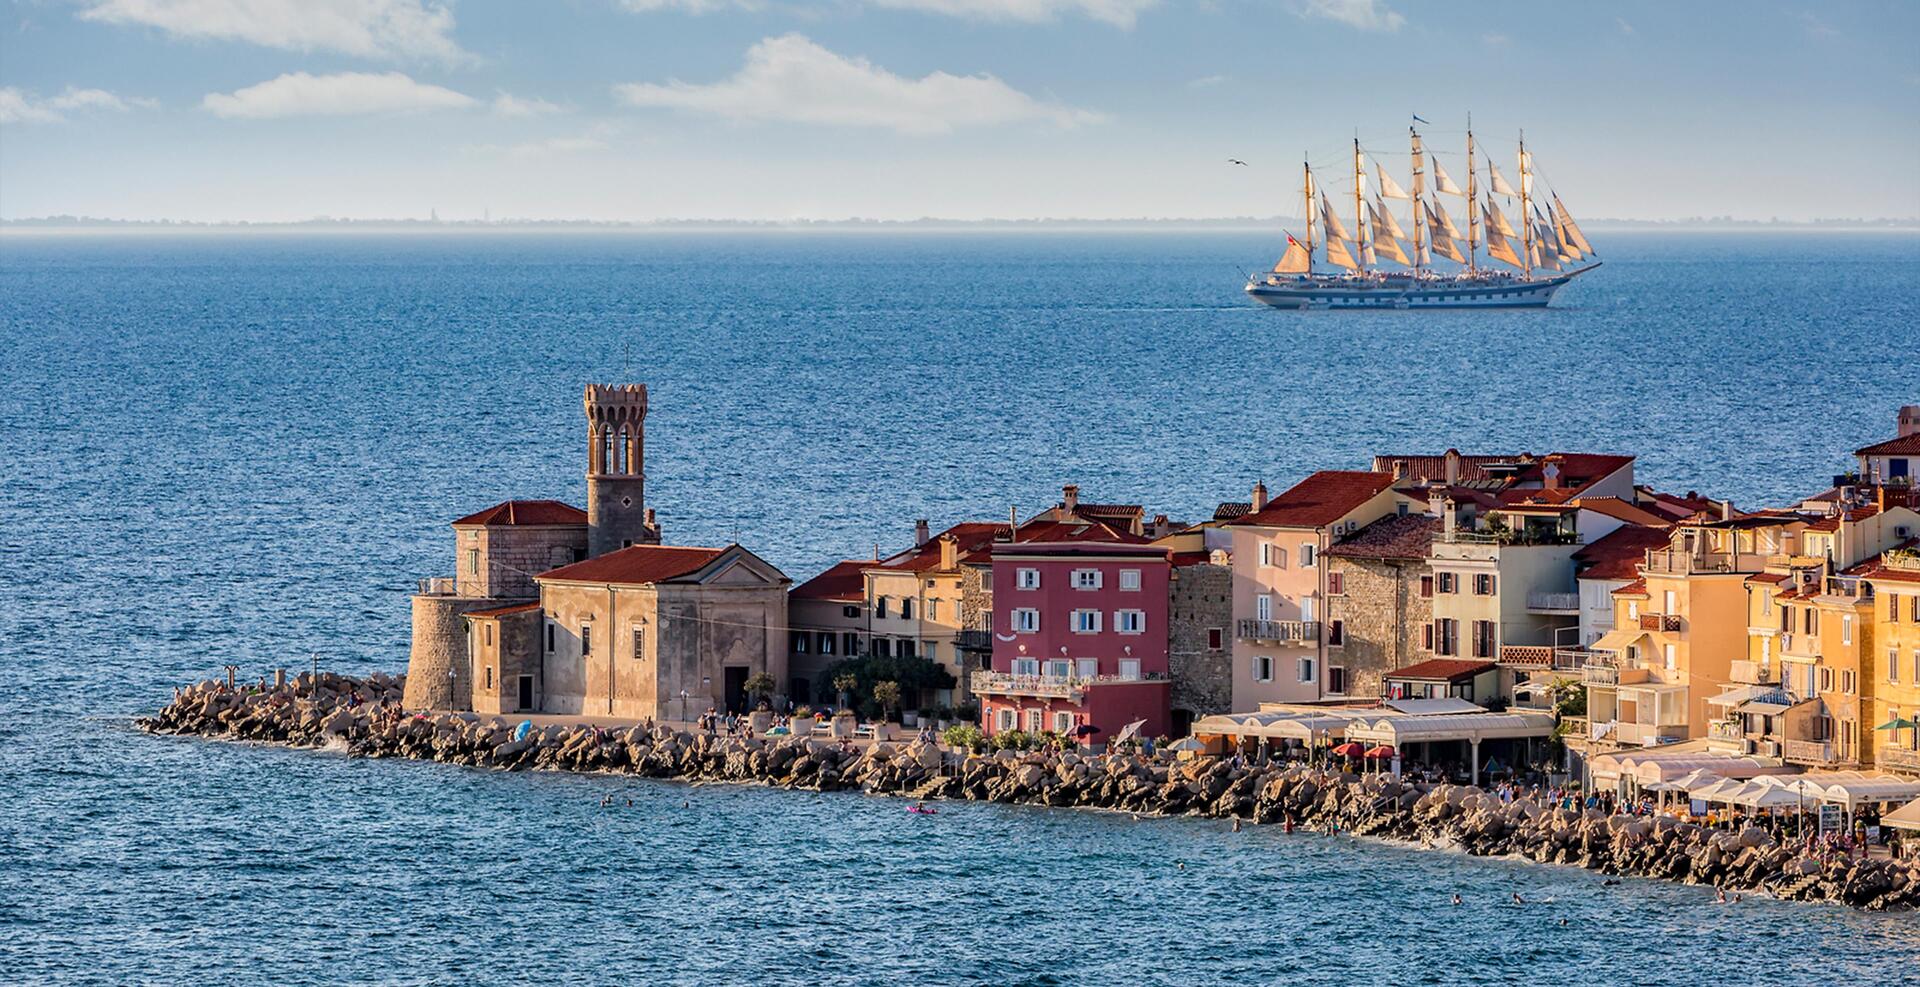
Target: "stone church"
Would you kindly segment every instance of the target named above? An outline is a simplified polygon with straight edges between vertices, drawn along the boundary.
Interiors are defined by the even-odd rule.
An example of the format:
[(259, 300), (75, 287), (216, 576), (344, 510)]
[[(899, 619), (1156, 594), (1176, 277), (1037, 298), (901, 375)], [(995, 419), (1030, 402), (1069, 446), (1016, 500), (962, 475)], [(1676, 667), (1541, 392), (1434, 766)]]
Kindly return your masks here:
[(787, 682), (787, 576), (738, 544), (710, 548), (661, 545), (660, 525), (644, 498), (644, 425), (648, 395), (644, 385), (587, 385), (584, 400), (588, 429), (585, 510), (552, 500), (507, 501), (454, 521), (455, 575), (423, 580), (412, 600), (412, 650), (404, 700), (409, 708), (468, 710), (484, 713), (540, 712), (686, 720), (712, 707), (743, 712), (749, 706), (748, 680), (759, 673)]

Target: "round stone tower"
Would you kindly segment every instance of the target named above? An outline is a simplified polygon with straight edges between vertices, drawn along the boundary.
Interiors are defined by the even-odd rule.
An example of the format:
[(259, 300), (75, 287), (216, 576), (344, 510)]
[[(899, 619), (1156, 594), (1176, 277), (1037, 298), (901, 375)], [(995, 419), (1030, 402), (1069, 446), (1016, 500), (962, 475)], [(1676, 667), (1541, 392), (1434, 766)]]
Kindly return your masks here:
[(647, 410), (647, 387), (639, 384), (609, 385), (587, 384), (583, 402), (589, 427), (589, 444), (587, 474), (588, 553), (591, 558), (636, 544), (659, 544), (661, 534), (646, 507), (644, 493), (644, 421)]

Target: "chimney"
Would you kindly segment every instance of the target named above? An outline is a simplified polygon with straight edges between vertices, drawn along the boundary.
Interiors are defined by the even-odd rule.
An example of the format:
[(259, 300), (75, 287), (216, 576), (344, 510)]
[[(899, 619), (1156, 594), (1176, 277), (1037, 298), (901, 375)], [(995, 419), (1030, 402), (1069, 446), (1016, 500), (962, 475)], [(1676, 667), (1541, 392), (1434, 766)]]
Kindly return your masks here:
[(920, 519), (915, 522), (915, 547), (923, 546), (930, 538), (930, 527), (928, 519)]
[(1429, 510), (1442, 520), (1442, 531), (1445, 536), (1450, 536), (1454, 533), (1456, 525), (1456, 518), (1452, 499), (1441, 493), (1434, 493), (1429, 502)]
[(1561, 472), (1557, 463), (1548, 461), (1542, 469), (1543, 487), (1547, 490), (1559, 490)]
[(1445, 471), (1445, 481), (1448, 486), (1456, 485), (1460, 482), (1461, 476), (1462, 457), (1457, 449), (1449, 448), (1444, 455)]
[(952, 571), (958, 568), (958, 542), (956, 537), (950, 535), (940, 539), (939, 543), (940, 553), (940, 567), (942, 571)]
[(1730, 500), (1722, 501), (1720, 511), (1720, 518), (1723, 522), (1732, 520), (1733, 506)]
[(1062, 506), (1065, 512), (1069, 514), (1073, 513), (1077, 510), (1079, 487), (1075, 484), (1065, 484), (1062, 489), (1063, 493)]
[(1407, 470), (1407, 465), (1405, 459), (1397, 459), (1392, 461), (1392, 469), (1391, 471), (1395, 481), (1401, 481), (1406, 478)]
[(1908, 405), (1901, 408), (1897, 417), (1897, 437), (1906, 437), (1911, 435), (1920, 434), (1920, 405)]
[(1250, 506), (1252, 512), (1259, 512), (1266, 506), (1268, 498), (1268, 492), (1263, 482), (1256, 481), (1251, 493)]

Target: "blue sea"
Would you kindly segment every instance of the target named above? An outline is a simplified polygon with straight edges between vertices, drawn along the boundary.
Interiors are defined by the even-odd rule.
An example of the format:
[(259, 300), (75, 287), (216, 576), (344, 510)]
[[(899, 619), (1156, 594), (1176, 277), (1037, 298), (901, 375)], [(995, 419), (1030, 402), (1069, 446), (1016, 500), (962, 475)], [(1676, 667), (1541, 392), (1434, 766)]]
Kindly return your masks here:
[(1641, 481), (1762, 506), (1818, 490), (1920, 393), (1920, 239), (1911, 234), (1610, 234), (1602, 266), (1538, 312), (1280, 313), (1243, 300), (1243, 271), (1272, 261), (1277, 234), (1100, 232), (0, 236), (0, 983), (1374, 984), (1894, 982), (1920, 965), (1920, 917), (1756, 900), (1720, 907), (1701, 889), (1505, 861), (1219, 823), (971, 804), (916, 818), (888, 800), (548, 774), (509, 774), (139, 734), (130, 720), (223, 666), (402, 670), (412, 580), (452, 572), (451, 518), (509, 497), (582, 498), (584, 381), (649, 384), (648, 499), (677, 544), (745, 543), (794, 577), (906, 543), (917, 517), (939, 524), (1039, 510), (1075, 481), (1085, 497), (1196, 519), (1260, 481), (1277, 490), (1319, 467), (1361, 468), (1373, 452), (1601, 451), (1637, 454)]

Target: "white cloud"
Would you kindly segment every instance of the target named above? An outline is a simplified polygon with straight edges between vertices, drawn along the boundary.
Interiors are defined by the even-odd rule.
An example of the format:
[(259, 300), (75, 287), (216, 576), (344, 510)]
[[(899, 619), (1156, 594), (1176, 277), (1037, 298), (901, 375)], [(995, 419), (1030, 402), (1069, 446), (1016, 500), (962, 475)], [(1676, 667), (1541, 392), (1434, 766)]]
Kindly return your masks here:
[(1618, 28), (1622, 34), (1631, 35), (1636, 33), (1634, 26), (1624, 18), (1616, 17), (1615, 21)]
[(330, 116), (414, 112), (442, 109), (461, 109), (474, 106), (478, 101), (461, 93), (438, 86), (421, 83), (402, 73), (343, 73), (319, 76), (297, 71), (226, 94), (216, 93), (205, 95), (202, 106), (219, 116), (233, 118), (268, 118), (315, 115)]
[[(1134, 26), (1139, 13), (1158, 4), (1161, 0), (851, 0), (877, 7), (918, 11), (966, 19), (1037, 23), (1077, 14), (1125, 28)], [(766, 4), (761, 0), (620, 0), (623, 7), (638, 12), (673, 10), (694, 14), (705, 14), (727, 9), (762, 9)]]
[(0, 88), (0, 123), (59, 122), (72, 112), (101, 111), (125, 112), (134, 107), (153, 108), (158, 105), (154, 100), (140, 98), (123, 98), (108, 91), (95, 88), (78, 88), (70, 86), (57, 95), (43, 99), (14, 87)]
[(492, 113), (503, 117), (522, 118), (561, 112), (563, 108), (555, 103), (535, 97), (518, 97), (503, 91), (498, 93), (491, 104)]
[(1228, 77), (1218, 74), (1214, 74), (1193, 79), (1185, 83), (1188, 89), (1201, 89), (1215, 87), (1225, 82)]
[(515, 158), (534, 158), (593, 152), (607, 148), (604, 140), (589, 136), (557, 137), (504, 146), (496, 145), (483, 145), (479, 150), (502, 153)]
[(1361, 30), (1378, 31), (1396, 31), (1405, 23), (1402, 15), (1388, 8), (1384, 0), (1294, 0), (1294, 12), (1303, 18), (1333, 20)]
[(1482, 36), (1483, 43), (1490, 47), (1505, 47), (1511, 44), (1511, 37), (1503, 33), (1494, 32), (1487, 33)]
[(298, 51), (328, 51), (355, 56), (394, 59), (423, 57), (452, 61), (469, 57), (448, 37), (455, 20), (447, 6), (422, 0), (87, 0), (78, 17), (105, 23), (153, 27), (175, 37), (235, 41)]
[(990, 75), (959, 76), (937, 71), (917, 80), (897, 75), (862, 58), (850, 58), (831, 52), (797, 33), (762, 40), (747, 52), (745, 65), (729, 79), (704, 85), (672, 80), (664, 84), (638, 83), (614, 86), (615, 95), (634, 107), (663, 107), (706, 113), (737, 120), (767, 120), (891, 129), (904, 134), (940, 134), (962, 127), (1033, 121), (1068, 127), (1100, 120), (1100, 115), (1032, 98)]

